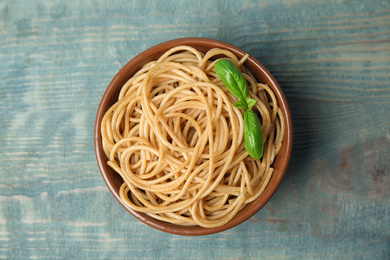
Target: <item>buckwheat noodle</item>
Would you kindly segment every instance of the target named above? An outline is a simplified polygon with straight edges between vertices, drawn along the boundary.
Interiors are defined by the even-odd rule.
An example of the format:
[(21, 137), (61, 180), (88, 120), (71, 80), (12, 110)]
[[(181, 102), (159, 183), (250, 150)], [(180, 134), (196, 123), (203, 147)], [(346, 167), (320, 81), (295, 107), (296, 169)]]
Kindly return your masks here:
[[(205, 54), (189, 46), (179, 46), (169, 50), (157, 60), (149, 62), (141, 69), (122, 87), (118, 100), (105, 114), (101, 124), (101, 129), (104, 151), (108, 159), (108, 163), (122, 178), (124, 182), (120, 188), (120, 196), (124, 203), (134, 210), (145, 213), (159, 220), (179, 225), (197, 225), (207, 228), (222, 226), (231, 220), (241, 209), (261, 195), (268, 183), (273, 173), (272, 163), (281, 148), (285, 129), (285, 122), (274, 93), (267, 85), (257, 82), (254, 76), (243, 65), (249, 54), (239, 59), (231, 52), (221, 49), (212, 49)], [(251, 97), (257, 101), (253, 109), (259, 116), (262, 126), (265, 145), (263, 159), (257, 160), (250, 157), (244, 148), (243, 129), (243, 111), (232, 106), (237, 100), (227, 89), (214, 72), (214, 63), (221, 58), (228, 58), (238, 65), (248, 82)]]

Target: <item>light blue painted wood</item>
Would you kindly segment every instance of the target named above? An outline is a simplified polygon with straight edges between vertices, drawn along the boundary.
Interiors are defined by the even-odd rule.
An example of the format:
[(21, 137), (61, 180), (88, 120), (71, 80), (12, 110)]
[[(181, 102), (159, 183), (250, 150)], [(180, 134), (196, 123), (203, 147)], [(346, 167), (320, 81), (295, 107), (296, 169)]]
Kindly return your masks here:
[[(254, 259), (261, 258), (284, 259), (390, 259), (390, 5), (388, 1), (295, 0), (261, 1), (145, 1), (136, 0), (111, 3), (100, 1), (0, 1), (0, 259), (54, 258), (77, 259), (111, 258), (116, 259)], [(204, 237), (182, 237), (163, 233), (142, 224), (124, 210), (109, 193), (98, 171), (93, 148), (93, 129), (96, 110), (105, 88), (121, 66), (141, 51), (163, 41), (188, 36), (206, 37), (222, 40), (244, 49), (257, 58), (274, 74), (288, 98), (294, 121), (294, 148), (290, 167), (280, 188), (268, 204), (250, 220), (226, 232)]]

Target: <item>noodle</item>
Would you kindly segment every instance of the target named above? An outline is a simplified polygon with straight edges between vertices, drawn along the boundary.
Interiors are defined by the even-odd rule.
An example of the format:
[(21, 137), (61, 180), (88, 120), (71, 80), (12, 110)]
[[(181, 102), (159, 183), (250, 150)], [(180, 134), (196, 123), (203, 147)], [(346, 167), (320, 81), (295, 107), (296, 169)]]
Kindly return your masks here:
[[(231, 220), (241, 209), (261, 195), (268, 183), (273, 173), (272, 163), (282, 145), (285, 126), (285, 122), (274, 93), (268, 86), (258, 82), (244, 66), (247, 54), (240, 60), (231, 52), (220, 49), (213, 49), (204, 54), (189, 46), (179, 46), (169, 50), (157, 60), (148, 63), (140, 70), (122, 87), (118, 100), (105, 114), (101, 124), (104, 152), (108, 159), (108, 165), (118, 173), (124, 181), (120, 189), (120, 196), (124, 203), (134, 210), (145, 213), (156, 219), (179, 225), (197, 225), (207, 228), (222, 226)], [(225, 87), (214, 71), (214, 63), (222, 57), (231, 59), (240, 69), (247, 80), (251, 98), (257, 101), (252, 109), (258, 114), (262, 124), (264, 143), (264, 155), (259, 161), (250, 157), (244, 147), (243, 132), (243, 111), (232, 106), (237, 100)]]

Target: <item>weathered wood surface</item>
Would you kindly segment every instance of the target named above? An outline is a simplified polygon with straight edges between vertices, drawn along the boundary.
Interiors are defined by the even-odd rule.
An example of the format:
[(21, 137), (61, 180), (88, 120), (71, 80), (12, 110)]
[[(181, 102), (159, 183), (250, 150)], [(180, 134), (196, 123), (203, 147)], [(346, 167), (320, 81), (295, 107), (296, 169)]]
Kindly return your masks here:
[[(85, 259), (111, 258), (118, 259), (254, 259), (259, 258), (290, 259), (390, 259), (390, 1), (307, 0), (229, 1), (153, 1), (135, 0), (109, 4), (104, 1), (14, 1), (0, 1), (0, 259), (50, 258)], [(93, 129), (96, 110), (101, 97), (110, 80), (125, 63), (141, 51), (163, 41), (188, 36), (206, 37), (222, 40), (240, 47), (259, 59), (276, 77), (288, 98), (294, 122), (294, 148), (290, 166), (282, 184), (270, 202), (250, 220), (228, 231), (206, 237), (180, 237), (155, 230), (139, 222), (122, 208), (109, 193), (98, 171), (93, 149)]]

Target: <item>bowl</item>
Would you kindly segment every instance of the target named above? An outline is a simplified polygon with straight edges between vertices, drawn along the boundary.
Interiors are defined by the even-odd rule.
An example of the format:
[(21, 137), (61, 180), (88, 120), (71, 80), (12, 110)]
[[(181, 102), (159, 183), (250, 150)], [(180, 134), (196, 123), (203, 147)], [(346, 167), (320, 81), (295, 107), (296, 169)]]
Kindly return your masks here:
[(280, 87), (277, 82), (267, 69), (257, 60), (251, 56), (246, 60), (245, 65), (254, 75), (258, 81), (269, 85), (274, 92), (277, 98), (284, 117), (286, 121), (285, 138), (283, 145), (273, 164), (274, 172), (262, 195), (244, 208), (229, 222), (222, 226), (213, 228), (205, 228), (198, 226), (180, 226), (157, 220), (143, 213), (138, 212), (131, 209), (123, 203), (119, 195), (119, 191), (120, 187), (123, 182), (121, 177), (113, 170), (108, 166), (106, 157), (103, 151), (102, 145), (101, 128), (101, 121), (105, 113), (117, 100), (121, 87), (145, 64), (150, 61), (155, 60), (166, 51), (171, 48), (180, 45), (188, 45), (193, 47), (204, 53), (213, 48), (220, 48), (228, 50), (232, 52), (239, 58), (244, 56), (246, 52), (232, 45), (220, 41), (203, 38), (182, 38), (165, 42), (154, 46), (141, 53), (128, 62), (115, 76), (110, 83), (104, 93), (98, 108), (96, 117), (94, 133), (94, 143), (97, 162), (102, 176), (108, 188), (119, 203), (130, 213), (136, 218), (149, 226), (168, 233), (180, 235), (191, 236), (205, 235), (217, 233), (231, 228), (247, 220), (262, 208), (266, 204), (277, 189), (286, 171), (290, 157), (292, 146), (292, 125), (290, 111), (285, 97)]

